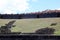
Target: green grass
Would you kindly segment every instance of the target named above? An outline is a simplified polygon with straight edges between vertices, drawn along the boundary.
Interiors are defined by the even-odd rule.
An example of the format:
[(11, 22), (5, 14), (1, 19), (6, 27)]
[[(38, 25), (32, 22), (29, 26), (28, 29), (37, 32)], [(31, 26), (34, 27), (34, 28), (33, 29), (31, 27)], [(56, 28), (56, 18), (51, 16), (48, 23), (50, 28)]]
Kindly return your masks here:
[[(0, 19), (0, 26), (4, 26), (6, 24), (10, 21), (12, 20), (16, 20), (17, 21), (13, 24), (17, 26), (13, 27), (12, 27), (11, 31), (14, 32), (22, 32), (26, 33), (35, 32), (35, 30), (47, 27), (54, 28), (56, 30), (55, 33), (56, 34), (60, 34), (60, 18), (41, 18), (37, 19), (38, 18), (34, 19)], [(57, 23), (57, 25), (55, 26), (51, 26), (50, 27), (51, 23)]]

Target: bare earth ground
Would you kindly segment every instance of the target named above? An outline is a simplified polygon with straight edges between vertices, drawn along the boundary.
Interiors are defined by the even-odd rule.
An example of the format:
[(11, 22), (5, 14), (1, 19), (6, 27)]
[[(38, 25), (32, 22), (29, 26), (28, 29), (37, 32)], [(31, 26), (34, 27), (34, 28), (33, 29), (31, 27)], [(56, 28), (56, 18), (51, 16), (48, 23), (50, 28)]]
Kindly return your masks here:
[[(59, 34), (60, 36), (60, 18), (37, 18), (33, 19), (0, 19), (0, 27), (5, 25), (6, 24), (10, 21), (12, 20), (16, 20), (17, 21), (13, 24), (17, 26), (16, 27), (12, 27), (12, 30), (11, 28), (12, 32), (21, 32), (26, 33), (35, 32), (35, 30), (42, 28), (48, 27), (53, 28), (56, 30), (55, 33), (55, 34)], [(57, 23), (57, 25), (51, 26), (49, 26), (53, 23)]]

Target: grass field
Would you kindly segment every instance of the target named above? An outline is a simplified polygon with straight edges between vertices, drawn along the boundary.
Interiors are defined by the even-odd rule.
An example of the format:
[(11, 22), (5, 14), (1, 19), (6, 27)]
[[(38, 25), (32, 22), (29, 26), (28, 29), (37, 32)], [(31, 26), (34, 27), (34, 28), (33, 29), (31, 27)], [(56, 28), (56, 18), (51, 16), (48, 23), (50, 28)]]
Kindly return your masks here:
[[(17, 26), (13, 27), (12, 27), (11, 31), (14, 32), (21, 32), (26, 33), (35, 32), (35, 30), (42, 28), (48, 27), (53, 28), (56, 30), (55, 33), (56, 34), (60, 34), (60, 18), (37, 18), (39, 19), (36, 18), (34, 19), (0, 19), (0, 26), (4, 26), (6, 24), (10, 21), (12, 20), (16, 20), (17, 21), (13, 24)], [(49, 26), (53, 23), (57, 23), (57, 25), (53, 26)]]

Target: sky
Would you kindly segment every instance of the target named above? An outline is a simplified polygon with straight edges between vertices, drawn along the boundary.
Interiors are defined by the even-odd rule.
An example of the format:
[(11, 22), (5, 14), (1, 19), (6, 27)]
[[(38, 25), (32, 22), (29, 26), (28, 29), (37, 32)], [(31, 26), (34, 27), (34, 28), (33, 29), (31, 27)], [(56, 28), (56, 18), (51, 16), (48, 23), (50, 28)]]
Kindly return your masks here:
[(52, 10), (60, 10), (60, 0), (0, 0), (0, 14), (17, 14), (26, 13), (35, 12), (47, 10), (47, 9)]

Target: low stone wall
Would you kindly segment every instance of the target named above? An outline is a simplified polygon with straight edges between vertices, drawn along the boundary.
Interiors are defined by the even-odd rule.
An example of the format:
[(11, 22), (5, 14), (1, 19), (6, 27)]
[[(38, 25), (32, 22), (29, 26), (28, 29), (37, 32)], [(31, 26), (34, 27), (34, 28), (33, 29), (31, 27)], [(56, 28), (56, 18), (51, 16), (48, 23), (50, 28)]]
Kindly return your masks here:
[(60, 40), (60, 37), (57, 35), (45, 35), (33, 34), (19, 34), (17, 35), (13, 34), (15, 35), (12, 34), (8, 35), (10, 34), (5, 35), (3, 34), (1, 35), (0, 33), (0, 40)]

